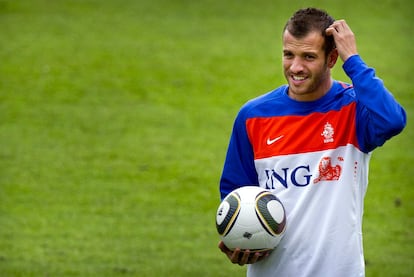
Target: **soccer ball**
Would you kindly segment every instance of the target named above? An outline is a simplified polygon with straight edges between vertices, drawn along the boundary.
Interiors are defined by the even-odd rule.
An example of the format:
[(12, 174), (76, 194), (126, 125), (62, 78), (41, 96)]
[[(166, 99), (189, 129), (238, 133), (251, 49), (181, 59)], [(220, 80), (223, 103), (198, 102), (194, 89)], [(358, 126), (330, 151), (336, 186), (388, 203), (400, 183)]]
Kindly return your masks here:
[(225, 197), (217, 209), (216, 220), (216, 228), (224, 244), (231, 250), (238, 248), (242, 250), (263, 251), (267, 251), (275, 248), (279, 243), (285, 230), (286, 224), (286, 216), (284, 207), (280, 200), (273, 194), (269, 191), (256, 186), (244, 186), (233, 191)]

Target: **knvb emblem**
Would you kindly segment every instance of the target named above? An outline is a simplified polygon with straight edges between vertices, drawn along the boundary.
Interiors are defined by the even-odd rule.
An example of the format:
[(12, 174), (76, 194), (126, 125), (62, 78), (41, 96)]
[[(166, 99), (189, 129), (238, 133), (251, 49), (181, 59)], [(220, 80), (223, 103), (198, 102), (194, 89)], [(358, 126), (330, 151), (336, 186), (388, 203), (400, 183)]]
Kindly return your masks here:
[(324, 138), (324, 143), (329, 143), (334, 141), (334, 129), (330, 123), (328, 122), (324, 125), (324, 129), (322, 133), (321, 134)]

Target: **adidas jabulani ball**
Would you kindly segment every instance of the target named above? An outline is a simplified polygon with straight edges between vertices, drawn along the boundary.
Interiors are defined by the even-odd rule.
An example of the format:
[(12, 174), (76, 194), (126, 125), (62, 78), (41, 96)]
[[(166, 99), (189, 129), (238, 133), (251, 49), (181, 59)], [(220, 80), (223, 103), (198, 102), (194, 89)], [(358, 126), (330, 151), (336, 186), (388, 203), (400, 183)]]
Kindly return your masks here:
[(244, 186), (233, 191), (224, 198), (218, 208), (216, 216), (216, 224), (217, 230), (222, 240), (227, 247), (232, 250), (238, 248), (242, 250), (267, 251), (275, 248), (280, 242), (286, 226), (286, 216), (284, 207), (280, 200), (273, 194), (269, 191), (256, 186)]

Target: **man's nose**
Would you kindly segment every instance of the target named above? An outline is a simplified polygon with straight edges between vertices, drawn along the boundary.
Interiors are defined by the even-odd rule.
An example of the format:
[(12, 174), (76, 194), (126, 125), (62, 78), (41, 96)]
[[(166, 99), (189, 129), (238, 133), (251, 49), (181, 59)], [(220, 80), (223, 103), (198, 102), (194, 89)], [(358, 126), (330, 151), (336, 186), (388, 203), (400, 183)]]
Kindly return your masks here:
[(299, 58), (294, 58), (292, 61), (290, 68), (290, 71), (294, 73), (297, 73), (303, 71), (303, 63), (301, 59)]

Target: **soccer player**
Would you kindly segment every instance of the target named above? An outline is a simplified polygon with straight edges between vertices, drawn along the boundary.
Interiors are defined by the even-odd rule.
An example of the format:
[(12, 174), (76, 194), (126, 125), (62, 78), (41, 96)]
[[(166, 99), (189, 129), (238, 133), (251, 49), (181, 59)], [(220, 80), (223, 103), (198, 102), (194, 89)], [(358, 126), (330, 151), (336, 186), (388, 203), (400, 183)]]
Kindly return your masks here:
[[(371, 151), (402, 131), (406, 123), (406, 114), (372, 69), (366, 65), (358, 53), (353, 32), (344, 20), (335, 20), (323, 10), (312, 8), (298, 10), (289, 20), (283, 29), (283, 67), (287, 84), (247, 102), (240, 110), (235, 120), (220, 183), (220, 191), (222, 200), (230, 191), (242, 186), (255, 184), (272, 191), (284, 204), (287, 215), (287, 226), (283, 237), (276, 249), (263, 255), (258, 252), (230, 250), (220, 241), (219, 247), (233, 263), (241, 265), (248, 264), (246, 276), (345, 276), (365, 276), (365, 271), (362, 241), (362, 225), (363, 203), (368, 181), (368, 169)], [(343, 62), (343, 69), (353, 83), (349, 84), (331, 79), (331, 71), (339, 57)]]

